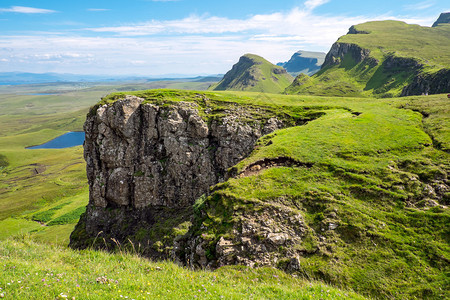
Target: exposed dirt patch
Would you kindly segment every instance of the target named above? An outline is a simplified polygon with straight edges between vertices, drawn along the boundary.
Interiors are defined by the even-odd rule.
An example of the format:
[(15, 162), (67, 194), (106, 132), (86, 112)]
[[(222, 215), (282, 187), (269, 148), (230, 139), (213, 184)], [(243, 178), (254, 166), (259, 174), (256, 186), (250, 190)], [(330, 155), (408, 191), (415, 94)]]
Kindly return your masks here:
[(285, 157), (279, 157), (277, 158), (267, 158), (263, 160), (258, 161), (250, 165), (241, 172), (241, 173), (237, 176), (241, 178), (255, 175), (259, 173), (263, 170), (275, 167), (303, 167), (310, 168), (314, 165), (311, 163), (307, 163), (299, 162), (291, 158)]
[(31, 167), (31, 171), (32, 175), (36, 175), (41, 174), (46, 171), (46, 166), (41, 164), (32, 164), (30, 165)]

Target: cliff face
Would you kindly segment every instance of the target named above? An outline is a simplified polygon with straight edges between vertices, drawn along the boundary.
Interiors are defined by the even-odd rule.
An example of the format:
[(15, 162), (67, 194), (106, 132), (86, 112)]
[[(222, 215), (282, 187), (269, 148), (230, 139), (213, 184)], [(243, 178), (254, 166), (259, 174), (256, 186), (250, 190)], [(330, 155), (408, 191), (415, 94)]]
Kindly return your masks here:
[(370, 50), (361, 48), (360, 46), (353, 44), (335, 42), (332, 46), (330, 50), (327, 54), (323, 63), (322, 68), (329, 67), (335, 65), (339, 65), (347, 54), (351, 55), (351, 57), (356, 61), (354, 62), (358, 63), (369, 57)]
[(324, 61), (326, 53), (319, 52), (299, 51), (292, 55), (289, 61), (282, 63), (278, 63), (277, 65), (282, 67), (286, 69), (289, 74), (296, 76), (301, 73), (309, 75), (313, 75), (315, 73), (320, 70), (320, 68)]
[[(199, 105), (195, 103), (181, 102), (165, 105), (144, 104), (144, 99), (133, 96), (128, 96), (110, 106), (104, 105), (88, 116), (84, 128), (86, 135), (84, 156), (87, 163), (87, 174), (89, 182), (90, 196), (87, 212), (71, 238), (71, 246), (82, 248), (89, 246), (99, 234), (120, 240), (133, 236), (141, 228), (151, 228), (158, 218), (179, 217), (181, 211), (186, 208), (186, 214), (197, 198), (209, 192), (209, 187), (227, 178), (227, 170), (250, 153), (257, 139), (262, 135), (283, 127), (283, 122), (274, 117), (258, 121), (253, 119), (250, 110), (233, 106), (223, 111), (220, 117), (206, 121), (201, 117)], [(203, 113), (212, 113), (211, 109), (206, 108)]]
[(450, 12), (446, 12), (448, 13), (441, 13), (438, 19), (433, 23), (432, 27), (436, 27), (441, 24), (449, 24), (450, 22)]
[(418, 95), (424, 93), (429, 94), (433, 94), (448, 93), (450, 90), (450, 69), (443, 69), (434, 74), (422, 74), (418, 73), (413, 79), (411, 83), (403, 89), (401, 96)]
[[(444, 93), (449, 93), (450, 76), (448, 76), (450, 59), (448, 46), (449, 42), (449, 27), (446, 23), (433, 28), (411, 25), (397, 21), (377, 21), (357, 25), (350, 27), (348, 34), (339, 38), (327, 54), (322, 69), (306, 82), (303, 77), (296, 80), (286, 89), (286, 93), (337, 96), (365, 96), (388, 97)], [(446, 17), (443, 13), (440, 19), (444, 23)]]

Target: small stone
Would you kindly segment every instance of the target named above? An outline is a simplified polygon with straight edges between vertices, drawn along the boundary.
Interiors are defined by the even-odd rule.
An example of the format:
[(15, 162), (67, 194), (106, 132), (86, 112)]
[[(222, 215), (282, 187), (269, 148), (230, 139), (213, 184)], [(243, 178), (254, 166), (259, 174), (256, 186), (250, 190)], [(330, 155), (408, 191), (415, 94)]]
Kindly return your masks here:
[(300, 261), (298, 257), (292, 257), (289, 262), (288, 266), (288, 270), (291, 271), (296, 271), (300, 270), (301, 264), (300, 266)]
[(439, 203), (437, 201), (430, 199), (427, 201), (427, 206), (431, 207), (435, 207), (439, 206)]
[(333, 223), (329, 223), (329, 230), (333, 230), (337, 228), (339, 226), (337, 224)]
[(279, 233), (269, 233), (267, 237), (270, 241), (276, 245), (280, 245), (284, 244), (287, 238), (285, 234)]
[(255, 165), (251, 167), (250, 170), (253, 171), (257, 171), (261, 170), (261, 166), (259, 165)]

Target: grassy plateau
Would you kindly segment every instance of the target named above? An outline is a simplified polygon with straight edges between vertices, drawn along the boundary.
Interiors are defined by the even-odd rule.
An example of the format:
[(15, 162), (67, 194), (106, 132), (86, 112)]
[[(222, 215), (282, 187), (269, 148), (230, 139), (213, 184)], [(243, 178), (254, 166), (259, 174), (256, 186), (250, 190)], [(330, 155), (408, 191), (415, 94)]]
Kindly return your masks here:
[(302, 125), (279, 130), (260, 139), (252, 154), (234, 167), (238, 174), (248, 167), (265, 159), (284, 157), (296, 161), (298, 165), (267, 168), (253, 174), (235, 177), (213, 187), (210, 196), (196, 203), (196, 209), (205, 213), (195, 215), (192, 231), (203, 225), (202, 233), (212, 246), (221, 237), (233, 238), (232, 227), (244, 220), (247, 213), (283, 206), (301, 214), (307, 227), (307, 234), (297, 249), (304, 254), (300, 259), (301, 271), (290, 275), (272, 268), (225, 267), (214, 271), (195, 271), (179, 267), (170, 262), (154, 263), (119, 249), (115, 255), (97, 251), (74, 251), (66, 248), (68, 237), (88, 201), (88, 193), (81, 147), (53, 150), (28, 150), (24, 147), (43, 143), (69, 130), (81, 130), (85, 115), (101, 96), (118, 89), (94, 87), (86, 90), (41, 96), (10, 94), (0, 95), (0, 257), (0, 294), (7, 298), (44, 299), (66, 298), (87, 299), (121, 298), (138, 299), (172, 298), (231, 299), (251, 298), (260, 299), (323, 299), (362, 298), (348, 289), (371, 298), (427, 298), (442, 299), (450, 297), (450, 234), (449, 191), (436, 195), (438, 185), (446, 182), (450, 169), (450, 119), (447, 95), (439, 95), (384, 99), (283, 95), (246, 92), (159, 90), (119, 93), (103, 98), (102, 103), (110, 103), (126, 94), (135, 94), (151, 102), (196, 101), (196, 95), (203, 93), (217, 109), (228, 103), (274, 110), (293, 119), (303, 119), (317, 112), (321, 116)]

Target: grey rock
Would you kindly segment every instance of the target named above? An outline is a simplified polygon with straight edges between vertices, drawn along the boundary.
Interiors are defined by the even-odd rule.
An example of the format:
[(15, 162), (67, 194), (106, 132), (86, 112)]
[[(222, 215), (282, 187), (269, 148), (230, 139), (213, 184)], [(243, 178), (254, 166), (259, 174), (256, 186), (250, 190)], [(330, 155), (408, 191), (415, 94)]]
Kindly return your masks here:
[[(95, 238), (99, 232), (105, 232), (114, 237), (125, 236), (125, 232), (134, 232), (130, 229), (117, 231), (117, 228), (139, 227), (142, 222), (150, 226), (154, 221), (155, 215), (159, 215), (162, 208), (173, 209), (183, 209), (191, 207), (196, 199), (209, 192), (210, 187), (228, 178), (227, 170), (251, 153), (258, 138), (284, 126), (276, 117), (268, 118), (265, 123), (254, 122), (246, 109), (239, 106), (231, 106), (225, 112), (223, 117), (207, 122), (200, 116), (198, 103), (193, 102), (178, 102), (160, 106), (148, 103), (144, 103), (144, 99), (134, 96), (125, 96), (110, 105), (101, 105), (95, 112), (88, 115), (84, 127), (85, 134), (84, 155), (90, 192), (87, 212), (83, 220), (87, 235)], [(201, 246), (195, 252), (194, 258), (200, 265), (206, 266), (205, 255), (200, 253)], [(79, 245), (83, 241), (73, 242)]]

